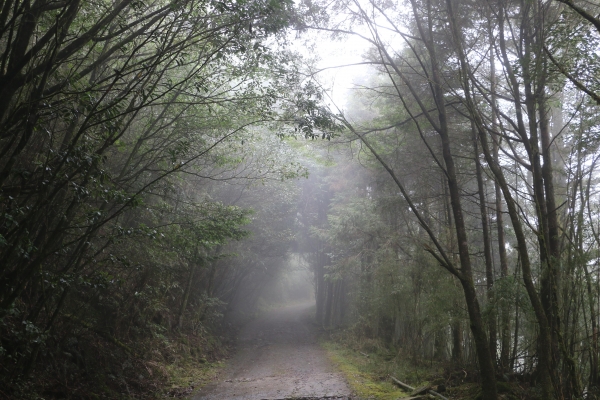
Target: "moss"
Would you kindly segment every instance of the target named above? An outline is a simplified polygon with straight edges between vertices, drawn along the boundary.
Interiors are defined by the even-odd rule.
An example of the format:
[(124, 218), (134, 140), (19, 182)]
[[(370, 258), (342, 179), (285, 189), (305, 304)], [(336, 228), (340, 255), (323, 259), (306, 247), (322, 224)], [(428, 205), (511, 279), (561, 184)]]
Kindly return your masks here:
[(479, 385), (474, 383), (467, 383), (461, 385), (457, 387), (448, 388), (446, 397), (450, 397), (454, 399), (468, 399), (470, 400), (475, 399), (479, 396), (481, 396), (481, 391)]
[(189, 362), (167, 365), (166, 369), (169, 376), (169, 385), (171, 388), (193, 386), (202, 386), (212, 380), (222, 368), (225, 364), (223, 362), (209, 363), (208, 364), (204, 358), (204, 362)]
[(377, 375), (371, 365), (372, 360), (334, 343), (330, 342), (321, 342), (322, 346), (326, 349), (329, 357), (336, 366), (344, 375), (353, 392), (360, 398), (369, 399), (394, 400), (398, 398), (407, 396), (406, 392), (399, 389), (388, 381), (383, 377)]
[[(421, 387), (430, 384), (435, 385), (442, 384), (446, 382), (439, 367), (432, 364), (428, 369), (422, 365), (416, 366), (404, 358), (399, 356), (393, 358), (389, 357), (390, 351), (384, 351), (379, 348), (372, 347), (374, 351), (366, 354), (367, 346), (352, 346), (352, 343), (339, 342), (331, 340), (321, 340), (321, 346), (325, 348), (329, 357), (338, 369), (343, 373), (356, 396), (362, 399), (379, 399), (388, 400), (408, 397), (409, 393), (403, 391), (390, 382), (389, 375), (395, 376), (413, 387)], [(453, 387), (448, 387), (444, 395), (449, 398), (460, 400), (483, 400), (480, 385), (476, 383), (464, 383), (459, 386)], [(525, 392), (517, 383), (496, 382), (500, 400), (517, 400), (523, 398), (538, 398), (531, 395), (531, 391)], [(430, 381), (424, 380), (430, 377)]]

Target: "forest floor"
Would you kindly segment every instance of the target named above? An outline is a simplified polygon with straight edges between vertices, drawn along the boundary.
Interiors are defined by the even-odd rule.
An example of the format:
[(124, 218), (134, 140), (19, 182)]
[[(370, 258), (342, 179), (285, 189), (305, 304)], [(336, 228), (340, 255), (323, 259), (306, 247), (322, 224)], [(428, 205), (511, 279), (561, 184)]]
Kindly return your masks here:
[(260, 399), (348, 399), (351, 395), (351, 390), (342, 373), (338, 372), (328, 357), (327, 352), (318, 342), (318, 330), (313, 321), (314, 304), (306, 303), (277, 308), (250, 322), (238, 334), (236, 353), (215, 382), (204, 387), (194, 396), (192, 400), (204, 400), (243, 399), (247, 400)]
[[(410, 362), (408, 357), (400, 357), (368, 341), (350, 341), (342, 339), (332, 332), (323, 331), (314, 321), (314, 304), (307, 303), (280, 307), (266, 313), (261, 317), (247, 323), (238, 333), (235, 354), (209, 383), (191, 396), (190, 400), (281, 400), (285, 399), (304, 400), (349, 400), (370, 399), (385, 400), (408, 399), (410, 394), (392, 384), (390, 376), (395, 376), (415, 387), (429, 386), (437, 389), (438, 385), (444, 386), (444, 395), (451, 399), (468, 400), (480, 398), (479, 385), (466, 379), (466, 372), (460, 368), (457, 374), (447, 371), (440, 365), (425, 365), (417, 366)], [(528, 399), (535, 398), (516, 384), (499, 383), (500, 398), (506, 400)]]

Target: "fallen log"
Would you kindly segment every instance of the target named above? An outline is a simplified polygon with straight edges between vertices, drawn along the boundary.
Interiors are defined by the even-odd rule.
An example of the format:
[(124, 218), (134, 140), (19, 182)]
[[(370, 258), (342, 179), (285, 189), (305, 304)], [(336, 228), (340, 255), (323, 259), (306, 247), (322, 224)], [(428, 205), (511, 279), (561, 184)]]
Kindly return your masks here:
[(435, 391), (430, 389), (428, 392), (430, 394), (443, 400), (447, 400), (449, 399), (445, 397), (439, 393)]
[(408, 391), (413, 391), (414, 389), (414, 388), (400, 381), (396, 378), (390, 375), (390, 377), (394, 383), (395, 383), (399, 386), (407, 390)]
[[(390, 377), (395, 384), (408, 391), (414, 392), (415, 388), (408, 385), (402, 382), (396, 378), (390, 375)], [(449, 399), (443, 396), (439, 393), (433, 390), (429, 389), (428, 388), (427, 393), (439, 398), (443, 400), (447, 400)]]
[(423, 394), (428, 392), (434, 386), (430, 385), (426, 385), (426, 386), (421, 387), (413, 390), (410, 394), (410, 396), (415, 396)]

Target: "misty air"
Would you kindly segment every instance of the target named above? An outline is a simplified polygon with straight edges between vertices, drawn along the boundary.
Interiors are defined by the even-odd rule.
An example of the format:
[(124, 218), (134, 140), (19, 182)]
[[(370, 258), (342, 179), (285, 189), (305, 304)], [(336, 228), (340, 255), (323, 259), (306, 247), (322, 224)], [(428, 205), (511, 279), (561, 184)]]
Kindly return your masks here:
[(600, 5), (595, 0), (1, 0), (0, 5), (0, 400), (186, 399), (191, 400), (541, 400), (600, 400)]

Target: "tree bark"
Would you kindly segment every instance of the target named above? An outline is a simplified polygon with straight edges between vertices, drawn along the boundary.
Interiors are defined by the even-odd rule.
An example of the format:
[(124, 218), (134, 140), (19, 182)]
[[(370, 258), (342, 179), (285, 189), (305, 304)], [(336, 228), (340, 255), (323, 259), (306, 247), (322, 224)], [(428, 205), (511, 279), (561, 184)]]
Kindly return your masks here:
[(473, 123), (471, 123), (472, 127), (474, 158), (479, 196), (479, 203), (482, 227), (484, 252), (488, 301), (490, 305), (491, 312), (489, 314), (487, 323), (489, 333), (490, 351), (493, 364), (497, 366), (497, 331), (494, 289), (493, 290), (494, 280), (494, 275), (490, 233), (488, 219), (487, 205), (485, 194), (485, 188), (481, 164), (479, 159), (480, 155), (476, 131)]

